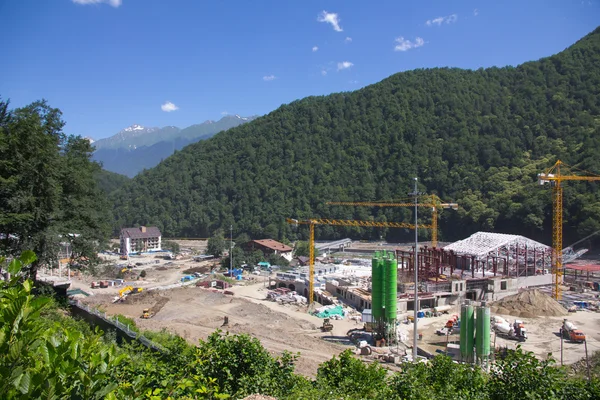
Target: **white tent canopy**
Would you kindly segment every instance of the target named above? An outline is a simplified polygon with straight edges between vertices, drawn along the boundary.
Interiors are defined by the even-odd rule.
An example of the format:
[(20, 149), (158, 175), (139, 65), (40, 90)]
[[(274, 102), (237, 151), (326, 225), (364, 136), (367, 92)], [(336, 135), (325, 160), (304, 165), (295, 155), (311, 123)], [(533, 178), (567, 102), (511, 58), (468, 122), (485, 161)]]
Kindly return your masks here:
[(475, 256), (479, 258), (489, 255), (498, 255), (492, 253), (496, 253), (502, 250), (513, 249), (517, 246), (522, 249), (533, 250), (543, 252), (550, 249), (550, 247), (522, 236), (487, 232), (478, 232), (463, 240), (461, 240), (444, 247), (444, 250), (451, 250), (458, 254), (469, 255)]

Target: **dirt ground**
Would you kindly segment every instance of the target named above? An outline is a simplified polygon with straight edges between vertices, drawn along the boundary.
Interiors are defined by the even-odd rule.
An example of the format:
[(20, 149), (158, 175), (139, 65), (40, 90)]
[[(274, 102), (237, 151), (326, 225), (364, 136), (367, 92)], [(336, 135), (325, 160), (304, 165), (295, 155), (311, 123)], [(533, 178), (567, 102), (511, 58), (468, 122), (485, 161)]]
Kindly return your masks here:
[[(130, 295), (125, 302), (113, 304), (112, 300), (123, 286), (90, 290), (90, 282), (100, 278), (84, 277), (73, 278), (71, 289), (79, 288), (94, 295), (80, 299), (86, 303), (99, 305), (110, 314), (121, 314), (133, 318), (141, 329), (154, 330), (166, 329), (183, 337), (193, 344), (220, 328), (234, 334), (245, 333), (258, 338), (266, 349), (277, 355), (286, 350), (300, 355), (296, 371), (307, 376), (315, 376), (319, 364), (338, 354), (345, 349), (354, 347), (349, 344), (346, 333), (352, 329), (359, 328), (363, 325), (349, 319), (332, 321), (334, 328), (332, 332), (322, 333), (319, 328), (323, 320), (307, 313), (305, 307), (279, 304), (265, 300), (267, 292), (262, 277), (255, 277), (231, 288), (234, 297), (191, 286), (163, 289), (167, 285), (177, 286), (186, 269), (207, 266), (214, 262), (195, 262), (190, 257), (180, 260), (166, 260), (163, 253), (132, 257), (131, 261), (145, 264), (133, 268), (131, 280), (126, 279), (126, 285), (145, 288), (141, 294)], [(528, 339), (525, 344), (497, 337), (492, 333), (491, 343), (498, 347), (515, 348), (519, 343), (524, 350), (534, 352), (539, 358), (545, 358), (549, 352), (560, 362), (561, 341), (558, 332), (564, 317), (539, 317), (535, 318), (518, 318), (524, 321), (528, 334)], [(447, 338), (449, 343), (459, 343), (459, 335), (455, 334), (448, 337), (435, 335), (435, 330), (443, 327), (450, 315), (420, 319), (418, 330), (423, 336), (418, 346), (431, 353), (445, 349)], [(565, 316), (586, 334), (589, 354), (600, 350), (600, 313), (580, 311)], [(565, 364), (574, 363), (585, 356), (584, 345), (564, 341), (563, 346), (563, 360)], [(178, 241), (182, 248), (200, 250), (205, 243), (197, 241)], [(156, 314), (152, 319), (146, 320), (140, 318), (143, 308), (154, 308)], [(412, 323), (401, 326), (408, 339), (407, 344), (412, 344)], [(116, 256), (104, 256), (118, 264), (125, 263)], [(225, 316), (229, 317), (229, 327), (221, 327)], [(146, 270), (146, 278), (136, 278), (142, 270)], [(501, 315), (510, 322), (514, 321), (515, 316)], [(458, 307), (450, 314), (460, 312)]]
[[(301, 354), (295, 371), (308, 376), (315, 376), (319, 364), (349, 347), (346, 332), (360, 326), (357, 322), (345, 320), (333, 321), (334, 330), (325, 334), (319, 330), (323, 320), (306, 313), (306, 307), (278, 304), (266, 300), (265, 278), (252, 276), (229, 289), (235, 296), (226, 295), (199, 288), (194, 285), (178, 287), (187, 269), (210, 266), (214, 261), (196, 262), (189, 256), (179, 260), (165, 259), (165, 252), (130, 257), (130, 262), (144, 264), (134, 266), (124, 285), (99, 289), (90, 289), (91, 281), (101, 281), (103, 277), (80, 276), (72, 278), (71, 288), (91, 293), (90, 298), (78, 294), (77, 298), (87, 304), (99, 306), (109, 314), (121, 314), (134, 319), (142, 330), (157, 330), (166, 329), (183, 337), (191, 343), (197, 343), (199, 339), (204, 339), (218, 328), (228, 331), (233, 334), (245, 333), (258, 338), (266, 349), (277, 355), (287, 351)], [(124, 302), (112, 303), (120, 290), (127, 285), (144, 288), (142, 293), (129, 296)], [(203, 241), (177, 241), (184, 250), (201, 251), (207, 244)], [(116, 264), (127, 264), (117, 256), (102, 254), (104, 258)], [(149, 307), (156, 314), (150, 319), (141, 319), (142, 311)], [(229, 326), (222, 327), (225, 315), (229, 318)], [(138, 278), (142, 270), (146, 271), (146, 277)]]
[[(546, 360), (548, 353), (552, 353), (553, 358), (560, 363), (561, 356), (560, 352), (561, 342), (559, 332), (563, 319), (567, 318), (586, 334), (588, 350), (589, 355), (600, 350), (600, 313), (589, 311), (579, 311), (563, 317), (518, 318), (524, 322), (527, 331), (528, 339), (524, 343), (495, 336), (492, 331), (491, 345), (495, 344), (496, 348), (505, 347), (513, 350), (519, 345), (526, 351), (530, 351), (540, 358)], [(449, 316), (445, 315), (441, 317), (420, 319), (418, 331), (423, 334), (423, 338), (418, 345), (427, 351), (435, 354), (436, 349), (445, 350), (446, 336), (435, 335), (435, 330), (443, 327)], [(585, 349), (584, 344), (573, 343), (563, 340), (563, 364), (573, 364), (585, 356)], [(459, 343), (459, 334), (454, 334), (447, 337), (450, 343)], [(510, 322), (514, 322), (515, 316), (495, 314), (501, 316)], [(408, 324), (407, 328), (412, 336), (412, 325)]]
[[(195, 261), (189, 256), (179, 260), (173, 260), (165, 259), (166, 253), (155, 253), (130, 257), (130, 263), (134, 265), (130, 272), (123, 277), (125, 281), (124, 285), (105, 288), (101, 288), (91, 289), (90, 285), (92, 281), (109, 280), (114, 279), (114, 277), (110, 277), (82, 275), (72, 277), (71, 282), (71, 289), (80, 289), (93, 295), (110, 294), (114, 296), (124, 287), (129, 285), (136, 287), (140, 287), (146, 290), (152, 288), (179, 283), (181, 278), (186, 274), (185, 270), (192, 269), (197, 269), (210, 270), (210, 266), (216, 261), (212, 260), (199, 262)], [(108, 255), (100, 255), (106, 260), (112, 262), (117, 265), (122, 264), (124, 267), (128, 261), (120, 260), (118, 256)], [(146, 275), (144, 278), (138, 277), (142, 271), (146, 271)], [(136, 265), (136, 263), (141, 263), (144, 265)]]
[[(259, 339), (265, 348), (275, 354), (280, 354), (286, 350), (293, 353), (300, 352), (300, 357), (295, 371), (308, 376), (315, 376), (318, 365), (349, 347), (325, 340), (345, 339), (347, 330), (358, 327), (356, 322), (347, 320), (333, 321), (334, 331), (324, 334), (317, 328), (322, 324), (322, 320), (306, 313), (305, 309), (301, 309), (295, 306), (284, 306), (265, 300), (266, 292), (261, 282), (249, 285), (233, 287), (234, 297), (192, 286), (167, 290), (155, 290), (129, 296), (125, 302), (113, 304), (109, 294), (93, 296), (85, 299), (86, 303), (100, 305), (109, 314), (122, 314), (134, 319), (141, 329), (154, 330), (166, 329), (183, 337), (191, 343), (196, 343), (200, 339), (204, 339), (218, 328), (228, 331), (233, 334), (246, 333)], [(165, 297), (169, 299), (152, 319), (140, 319), (143, 309), (153, 307), (160, 299)], [(229, 327), (221, 327), (225, 316), (229, 316)]]

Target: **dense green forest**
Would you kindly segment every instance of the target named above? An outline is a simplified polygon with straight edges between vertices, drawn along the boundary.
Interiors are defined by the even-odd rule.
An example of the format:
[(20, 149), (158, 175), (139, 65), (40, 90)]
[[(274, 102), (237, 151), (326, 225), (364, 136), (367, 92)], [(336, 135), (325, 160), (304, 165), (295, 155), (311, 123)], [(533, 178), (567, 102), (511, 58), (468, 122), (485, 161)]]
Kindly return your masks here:
[(91, 161), (92, 148), (88, 140), (80, 137), (65, 135), (62, 130), (64, 123), (60, 110), (50, 107), (46, 101), (37, 101), (27, 106), (11, 110), (8, 101), (0, 101), (0, 255), (18, 255), (25, 249), (34, 249), (38, 257), (29, 272), (34, 277), (39, 264), (56, 265), (58, 257), (67, 257), (66, 253), (61, 254), (61, 249), (70, 248), (73, 264), (82, 265), (95, 262), (98, 251), (110, 234), (110, 214), (106, 196), (98, 187), (96, 179), (101, 173), (100, 165)]
[(107, 195), (120, 188), (125, 185), (125, 183), (129, 181), (129, 177), (117, 173), (101, 169), (94, 174), (94, 178), (97, 184), (99, 189), (103, 191)]
[(498, 359), (489, 373), (466, 364), (455, 364), (447, 357), (439, 355), (428, 363), (404, 363), (401, 372), (391, 373), (377, 363), (365, 364), (347, 351), (320, 365), (315, 380), (294, 374), (294, 365), (298, 356), (288, 353), (272, 356), (257, 339), (246, 335), (232, 335), (218, 330), (194, 346), (167, 332), (144, 332), (145, 336), (166, 348), (161, 352), (151, 351), (138, 344), (116, 344), (115, 335), (93, 330), (83, 322), (69, 317), (67, 309), (60, 308), (54, 299), (43, 295), (31, 280), (22, 280), (18, 272), (36, 259), (34, 252), (26, 251), (6, 268), (14, 275), (10, 282), (0, 281), (0, 389), (3, 399), (239, 399), (254, 393), (269, 395), (282, 400), (369, 399), (393, 400), (408, 399), (470, 399), (477, 400), (570, 399), (577, 400), (600, 398), (599, 368), (597, 357), (592, 358), (593, 368), (590, 381), (572, 374), (566, 367), (558, 368), (553, 360), (539, 361), (531, 353), (509, 350), (504, 359)]
[[(405, 198), (412, 189), (413, 177), (420, 177), (420, 190), (460, 203), (459, 211), (444, 211), (440, 224), (442, 239), (459, 239), (479, 230), (521, 234), (550, 243), (551, 189), (538, 186), (536, 175), (552, 166), (557, 159), (581, 169), (600, 173), (600, 27), (566, 50), (554, 56), (512, 67), (465, 70), (447, 68), (425, 69), (399, 73), (380, 82), (354, 92), (307, 98), (283, 106), (266, 116), (202, 142), (188, 146), (153, 169), (143, 172), (113, 195), (116, 228), (138, 224), (158, 225), (166, 236), (207, 237), (217, 229), (233, 224), (235, 230), (256, 237), (295, 238), (295, 231), (283, 221), (287, 218), (327, 217), (405, 221), (411, 219), (411, 210), (337, 207), (325, 205), (326, 201), (373, 201)], [(600, 228), (600, 192), (596, 183), (566, 183), (565, 188), (565, 245)], [(320, 238), (345, 236), (398, 239), (410, 238), (410, 232), (331, 227), (318, 227), (317, 234)], [(430, 217), (423, 211), (423, 222)]]

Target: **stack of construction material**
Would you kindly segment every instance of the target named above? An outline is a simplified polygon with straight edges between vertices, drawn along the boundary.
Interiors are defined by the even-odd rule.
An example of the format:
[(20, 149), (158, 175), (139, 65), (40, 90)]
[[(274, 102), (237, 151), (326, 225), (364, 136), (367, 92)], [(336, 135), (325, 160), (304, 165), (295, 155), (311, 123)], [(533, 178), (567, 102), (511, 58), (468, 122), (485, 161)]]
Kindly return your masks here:
[(269, 291), (267, 294), (267, 299), (276, 302), (280, 304), (306, 304), (307, 302), (306, 297), (299, 295), (294, 291), (285, 293), (278, 291)]

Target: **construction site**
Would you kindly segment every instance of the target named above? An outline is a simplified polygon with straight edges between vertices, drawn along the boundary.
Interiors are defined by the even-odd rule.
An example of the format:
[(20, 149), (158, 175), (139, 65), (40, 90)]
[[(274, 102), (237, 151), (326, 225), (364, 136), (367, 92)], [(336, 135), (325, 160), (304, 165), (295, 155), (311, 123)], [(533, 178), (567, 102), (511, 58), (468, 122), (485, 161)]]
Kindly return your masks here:
[[(477, 364), (487, 368), (505, 350), (519, 346), (543, 359), (550, 353), (563, 364), (571, 364), (600, 349), (600, 303), (600, 252), (590, 247), (593, 234), (563, 249), (562, 240), (561, 185), (553, 185), (554, 210), (552, 247), (517, 234), (479, 232), (453, 243), (439, 243), (437, 235), (437, 212), (443, 208), (454, 210), (460, 205), (443, 202), (435, 196), (427, 196), (419, 203), (328, 203), (358, 207), (433, 207), (431, 224), (402, 223), (324, 219), (286, 220), (291, 224), (309, 228), (309, 257), (298, 257), (295, 266), (273, 271), (259, 268), (248, 270), (240, 268), (232, 261), (233, 270), (220, 268), (219, 262), (200, 255), (206, 247), (206, 241), (182, 241), (182, 256), (152, 252), (137, 254), (122, 272), (128, 275), (121, 279), (94, 281), (89, 277), (70, 275), (70, 294), (86, 304), (103, 310), (108, 315), (120, 314), (134, 319), (141, 329), (171, 331), (193, 342), (205, 338), (216, 329), (249, 334), (259, 339), (267, 349), (276, 353), (284, 351), (301, 352), (297, 372), (313, 377), (319, 364), (350, 347), (366, 361), (386, 362), (391, 368), (406, 360), (425, 360), (438, 354), (447, 354), (455, 361)], [(322, 225), (431, 230), (430, 241), (410, 243), (365, 242), (348, 239), (315, 242), (315, 227)], [(540, 183), (570, 177), (547, 172), (540, 176)], [(108, 262), (118, 263), (122, 256), (103, 255)], [(315, 258), (315, 248), (322, 254)]]

